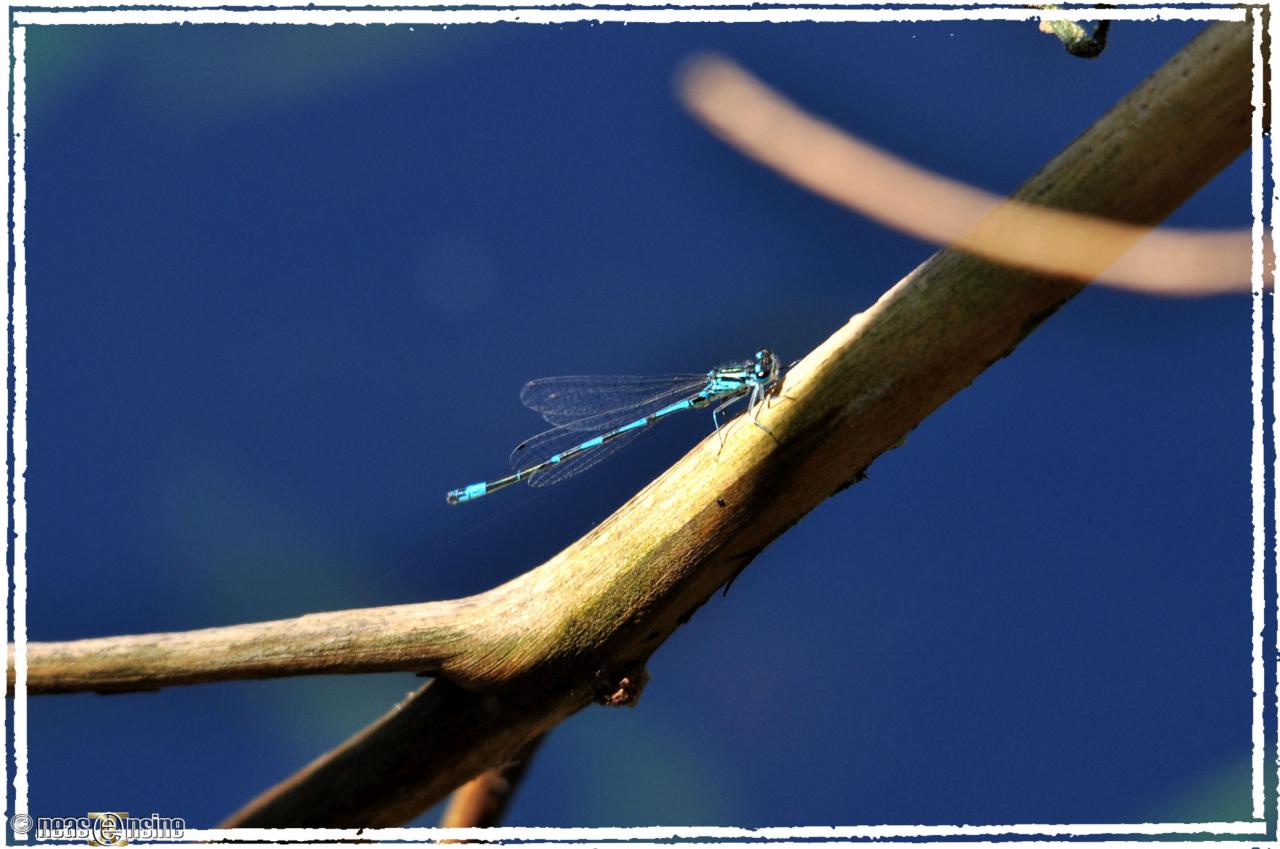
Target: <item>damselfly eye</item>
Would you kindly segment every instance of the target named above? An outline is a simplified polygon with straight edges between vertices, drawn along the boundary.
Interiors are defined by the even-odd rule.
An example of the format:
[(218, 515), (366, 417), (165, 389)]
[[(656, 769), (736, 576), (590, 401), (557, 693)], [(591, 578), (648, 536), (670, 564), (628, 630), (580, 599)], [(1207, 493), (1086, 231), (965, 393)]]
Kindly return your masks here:
[(774, 359), (772, 353), (767, 350), (763, 350), (757, 353), (756, 357), (758, 364), (755, 374), (758, 379), (767, 379), (774, 369)]

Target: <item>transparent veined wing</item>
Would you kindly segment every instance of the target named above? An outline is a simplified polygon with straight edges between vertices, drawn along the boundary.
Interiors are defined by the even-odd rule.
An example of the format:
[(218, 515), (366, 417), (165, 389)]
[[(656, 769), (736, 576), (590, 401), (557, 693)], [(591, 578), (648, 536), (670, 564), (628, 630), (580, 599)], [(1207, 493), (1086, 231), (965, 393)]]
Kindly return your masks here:
[(659, 376), (585, 375), (542, 378), (531, 381), (522, 388), (520, 398), (524, 406), (539, 413), (550, 425), (567, 426), (580, 431), (604, 431), (642, 417), (675, 399), (692, 395), (705, 385), (707, 377), (701, 374), (677, 374)]
[(652, 425), (630, 431), (608, 442), (578, 454), (530, 478), (529, 485), (533, 487), (549, 486), (566, 480), (588, 470), (638, 441), (645, 435), (652, 432)]
[[(701, 380), (697, 384), (673, 386), (636, 404), (592, 415), (560, 425), (526, 440), (516, 447), (509, 458), (512, 469), (517, 471), (531, 467), (578, 446), (595, 436), (648, 417), (664, 408), (694, 396), (704, 384)], [(599, 445), (587, 449), (552, 468), (534, 475), (530, 480), (530, 485), (543, 486), (564, 480), (597, 464), (633, 442), (653, 427), (651, 423), (623, 434)]]

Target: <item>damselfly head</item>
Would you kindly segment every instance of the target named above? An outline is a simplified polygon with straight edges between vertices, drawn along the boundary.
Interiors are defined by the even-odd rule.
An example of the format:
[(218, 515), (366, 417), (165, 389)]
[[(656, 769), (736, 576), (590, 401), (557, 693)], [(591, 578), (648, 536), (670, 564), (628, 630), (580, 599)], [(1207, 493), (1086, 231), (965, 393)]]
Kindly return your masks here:
[(770, 384), (777, 380), (780, 375), (780, 366), (774, 353), (768, 349), (761, 349), (755, 356), (755, 368), (754, 377), (757, 382)]

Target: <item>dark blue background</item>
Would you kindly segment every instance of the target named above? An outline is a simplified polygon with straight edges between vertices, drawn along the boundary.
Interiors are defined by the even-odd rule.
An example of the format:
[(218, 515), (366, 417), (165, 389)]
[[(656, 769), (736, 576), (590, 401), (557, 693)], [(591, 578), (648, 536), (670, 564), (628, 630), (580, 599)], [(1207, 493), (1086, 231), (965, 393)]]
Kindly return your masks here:
[[(29, 514), (30, 638), (42, 640), (194, 628), (472, 594), (527, 570), (586, 531), (710, 429), (692, 416), (595, 472), (550, 490), (516, 489), (462, 508), (446, 507), (445, 490), (503, 472), (509, 448), (540, 425), (516, 400), (524, 379), (555, 373), (699, 371), (769, 344), (789, 359), (804, 354), (933, 251), (832, 206), (739, 157), (684, 115), (672, 95), (672, 72), (693, 50), (713, 48), (739, 60), (809, 108), (922, 165), (1000, 192), (1011, 190), (1202, 28), (1200, 24), (1120, 23), (1101, 60), (1074, 60), (1031, 24), (56, 27), (28, 29)], [(828, 501), (769, 549), (652, 658), (653, 679), (636, 711), (591, 708), (555, 729), (508, 820), (523, 825), (1115, 822), (1249, 817), (1250, 305), (1246, 297), (1166, 301), (1096, 289), (1084, 293), (870, 469), (870, 480)], [(373, 719), (418, 683), (409, 674), (207, 685), (146, 694), (33, 698), (30, 711), (31, 813), (158, 812), (206, 827)], [(1243, 158), (1174, 217), (1181, 226), (1247, 226), (1248, 162)]]

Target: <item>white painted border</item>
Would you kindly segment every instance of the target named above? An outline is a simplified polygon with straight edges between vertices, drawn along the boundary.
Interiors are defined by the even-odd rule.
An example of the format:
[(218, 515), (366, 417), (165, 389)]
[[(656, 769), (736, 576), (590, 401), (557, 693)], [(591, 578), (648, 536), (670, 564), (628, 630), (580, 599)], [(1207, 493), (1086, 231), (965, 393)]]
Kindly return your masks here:
[[(25, 26), (153, 24), (191, 24), (372, 25), (494, 23), (559, 24), (581, 22), (676, 23), (703, 22), (752, 23), (1079, 19), (1082, 9), (1042, 10), (1026, 7), (928, 8), (950, 0), (917, 0), (923, 8), (855, 8), (873, 0), (834, 0), (819, 8), (714, 8), (734, 1), (705, 0), (682, 9), (686, 1), (642, 0), (634, 6), (661, 5), (665, 8), (555, 8), (575, 0), (550, 0), (535, 8), (299, 10), (271, 9), (240, 12), (202, 8), (142, 9), (76, 9), (12, 12), (13, 104), (13, 320), (14, 412), (12, 423), (14, 504), (13, 508), (15, 683), (14, 707), (15, 815), (28, 813), (27, 746), (25, 506), (27, 370), (27, 326), (25, 266)], [(1159, 6), (1108, 9), (1111, 20), (1254, 21), (1252, 190), (1254, 271), (1251, 318), (1252, 348), (1251, 366), (1253, 534), (1252, 601), (1252, 812), (1257, 821), (1214, 823), (1078, 824), (1013, 824), (1005, 826), (880, 826), (764, 828), (600, 828), (388, 829), (217, 829), (188, 831), (181, 842), (218, 840), (263, 841), (262, 845), (327, 839), (387, 842), (435, 842), (445, 838), (513, 841), (532, 848), (574, 842), (575, 847), (615, 846), (591, 841), (621, 841), (646, 847), (645, 841), (733, 840), (787, 847), (806, 847), (786, 841), (911, 840), (966, 837), (1030, 837), (1046, 849), (1078, 849), (1089, 841), (1050, 842), (1043, 838), (1182, 835), (1231, 836), (1265, 835), (1265, 761), (1263, 628), (1265, 619), (1266, 481), (1262, 395), (1264, 340), (1262, 322), (1262, 130), (1261, 17), (1252, 9), (1211, 5), (1190, 8)], [(1272, 368), (1273, 415), (1280, 414), (1280, 385)], [(1150, 847), (1148, 842), (1107, 841), (1107, 847)], [(1218, 846), (1257, 846), (1257, 841), (1217, 840)], [(1280, 331), (1280, 319), (1272, 309), (1272, 332)], [(1271, 95), (1273, 104), (1280, 88), (1273, 74)], [(1272, 20), (1269, 33), (1275, 45), (1278, 25)], [(1273, 190), (1270, 221), (1274, 225), (1276, 197)], [(970, 845), (999, 846), (987, 841), (966, 841)], [(499, 5), (490, 0), (480, 0), (471, 6)], [(1280, 450), (1280, 437), (1273, 433), (1273, 444)], [(1274, 172), (1277, 156), (1273, 146), (1271, 164)]]
[[(7, 321), (3, 331), (6, 392), (3, 405), (4, 433), (4, 465), (5, 475), (4, 540), (9, 541), (12, 529), (7, 490), (12, 471), (9, 459), (10, 409), (7, 388), (7, 365), (11, 361), (12, 351), (8, 325), (14, 315), (12, 302), (6, 304)], [(3, 760), (3, 795), (0, 799), (0, 822), (8, 822), (8, 788), (12, 786), (9, 769), (9, 743), (8, 712), (7, 707), (0, 714), (0, 756)], [(7, 640), (10, 618), (9, 595), (10, 579), (7, 556), (0, 558), (0, 575), (3, 579), (0, 603)], [(4, 84), (3, 88), (6, 110), (11, 106), (8, 99), (10, 91), (10, 62), (4, 62), (0, 74)], [(11, 183), (7, 165), (3, 170), (4, 197), (6, 204), (6, 212), (11, 213), (9, 206)], [(3, 258), (6, 274), (12, 257), (10, 238), (15, 235), (11, 229), (6, 235)], [(4, 27), (3, 37), (6, 57), (12, 55), (9, 27)]]
[[(359, 843), (361, 847), (390, 846), (424, 842), (422, 835), (428, 831), (434, 833), (437, 839), (454, 839), (465, 833), (483, 834), (493, 846), (491, 832), (481, 829), (401, 829), (397, 830), (307, 831), (311, 840), (327, 839)], [(621, 846), (646, 849), (671, 849), (675, 846), (693, 849), (721, 847), (725, 844), (694, 837), (677, 844), (630, 839), (630, 830), (595, 829), (590, 841), (566, 844), (548, 839), (531, 840), (516, 844), (522, 849), (547, 849), (570, 846), (574, 849), (617, 849)], [(194, 832), (214, 841), (233, 837), (236, 849), (252, 848), (273, 849), (305, 841), (292, 835), (294, 830), (238, 829)], [(1080, 849), (1084, 847), (1104, 847), (1108, 849), (1153, 849), (1152, 841), (1122, 840), (1104, 842), (1071, 840), (1037, 840), (1036, 849)], [(947, 845), (999, 849), (1017, 844), (1001, 840), (948, 841), (944, 844), (915, 841), (908, 838), (894, 839), (872, 838), (876, 844), (911, 847)], [(813, 849), (815, 842), (805, 840), (762, 841), (762, 839), (736, 841), (733, 846), (779, 849)], [(1213, 839), (1212, 833), (1204, 833), (1214, 849), (1256, 849), (1260, 846), (1274, 846), (1254, 839), (1230, 840)], [(865, 846), (867, 837), (857, 841), (827, 842), (819, 845)], [(129, 846), (161, 846), (174, 844), (131, 840)], [(83, 846), (72, 841), (42, 841), (41, 845), (60, 845)], [(692, 832), (681, 831), (679, 837), (690, 837)], [(242, 839), (244, 832), (254, 835)]]
[(1255, 141), (1251, 148), (1252, 271), (1251, 288), (1251, 411), (1253, 420), (1251, 443), (1251, 482), (1253, 537), (1253, 562), (1251, 575), (1252, 653), (1251, 675), (1253, 692), (1251, 741), (1252, 817), (1260, 820), (1265, 814), (1264, 772), (1266, 755), (1264, 720), (1265, 665), (1263, 661), (1263, 636), (1266, 612), (1265, 591), (1266, 526), (1265, 465), (1265, 442), (1262, 398), (1265, 342), (1263, 335), (1263, 163), (1262, 145), (1256, 141), (1262, 137), (1263, 98), (1262, 47), (1264, 25), (1261, 15), (1253, 14), (1252, 136)]
[[(499, 9), (344, 11), (266, 10), (239, 12), (211, 9), (174, 10), (62, 11), (15, 12), (14, 17), (18, 26), (71, 24), (92, 25), (189, 23), (193, 24), (406, 25), (497, 23), (556, 24), (587, 22), (678, 23), (910, 22), (980, 20), (1015, 21), (1080, 19), (1080, 13), (1069, 10), (1039, 10), (1032, 8), (997, 7), (980, 9), (842, 9), (808, 8), (726, 9), (707, 8), (653, 9), (559, 9), (515, 8)], [(1247, 13), (1244, 8), (1184, 9), (1163, 8), (1107, 10), (1111, 20), (1245, 21)]]
[(482, 840), (488, 842), (576, 842), (615, 840), (642, 841), (697, 840), (742, 840), (773, 845), (791, 840), (876, 840), (972, 837), (1031, 836), (1043, 838), (1114, 835), (1123, 837), (1179, 835), (1190, 832), (1218, 836), (1265, 835), (1266, 822), (1244, 821), (1188, 824), (1018, 824), (987, 826), (951, 825), (926, 826), (892, 825), (773, 827), (758, 828), (716, 827), (559, 828), (543, 827), (506, 827), (456, 829), (434, 828), (357, 829), (315, 829), (279, 830), (246, 828), (231, 830), (195, 830), (187, 832), (183, 840), (216, 840), (233, 834), (240, 840), (278, 840), (285, 834), (300, 833), (310, 840), (368, 839), (391, 842), (454, 840)]
[[(722, 848), (725, 844), (713, 842), (692, 840), (676, 844), (630, 840), (625, 843), (614, 842), (627, 838), (598, 833), (594, 837), (595, 841), (569, 844), (575, 849), (618, 849), (622, 846), (634, 849), (670, 849), (677, 847), (692, 849)], [(1120, 840), (1105, 843), (1069, 840), (1037, 841), (1035, 849), (1080, 849), (1084, 847), (1104, 847), (1108, 849), (1151, 849), (1162, 844), (1154, 844), (1150, 841)], [(876, 844), (912, 847), (945, 845), (999, 849), (1015, 844), (1008, 841), (952, 841), (932, 844), (906, 840), (876, 839)], [(402, 843), (421, 842), (420, 838), (405, 838), (397, 842), (388, 842), (381, 831), (346, 832), (346, 839), (361, 842), (361, 849), (367, 846), (397, 846)], [(242, 842), (236, 839), (235, 848), (258, 847), (265, 849), (279, 849), (279, 845), (289, 845), (293, 838), (282, 837), (287, 830), (270, 831), (262, 829), (261, 834), (270, 838), (259, 838), (257, 842)], [(766, 847), (770, 849), (813, 849), (815, 843), (794, 841), (762, 842), (757, 840), (732, 843), (736, 847)], [(1256, 849), (1260, 846), (1274, 846), (1257, 840), (1215, 840), (1210, 845), (1215, 849)], [(531, 841), (519, 844), (522, 849), (549, 849), (553, 847), (564, 847), (565, 843), (546, 841)], [(202, 833), (224, 837), (233, 835), (238, 838), (241, 830)], [(819, 845), (864, 846), (865, 841), (839, 843), (824, 843)], [(128, 845), (134, 846), (170, 844), (132, 842)], [(371, 833), (385, 842), (369, 842)]]
[[(1280, 429), (1280, 371), (1277, 367), (1275, 342), (1280, 331), (1280, 317), (1274, 290), (1267, 296), (1271, 307), (1270, 353), (1271, 357), (1271, 433), (1273, 457), (1280, 457)], [(1277, 205), (1280, 201), (1280, 187), (1277, 183), (1277, 169), (1280, 165), (1280, 154), (1276, 149), (1277, 119), (1273, 110), (1269, 130), (1271, 141), (1269, 172), (1272, 184), (1266, 225), (1271, 235), (1271, 246), (1275, 247), (1274, 229), (1277, 222)], [(1277, 486), (1276, 497), (1271, 506), (1272, 540), (1273, 590), (1276, 594), (1274, 610), (1276, 623), (1280, 625), (1280, 590), (1275, 589), (1280, 582), (1280, 517), (1280, 489), (1273, 474), (1272, 485)], [(1273, 704), (1276, 716), (1280, 716), (1280, 658), (1273, 667)], [(1276, 18), (1276, 8), (1272, 5), (1267, 25), (1267, 36), (1272, 45), (1280, 35), (1280, 22)], [(1269, 90), (1266, 94), (1274, 106), (1280, 93), (1280, 81), (1276, 80), (1274, 59)], [(1275, 780), (1280, 788), (1280, 750), (1274, 741), (1271, 749), (1267, 754), (1276, 760)], [(1263, 184), (1259, 163), (1261, 159), (1260, 152), (1254, 162), (1255, 170), (1254, 179)], [(1260, 149), (1263, 145), (1255, 122), (1253, 140), (1254, 150)], [(1276, 268), (1260, 270), (1264, 279), (1269, 275), (1274, 288), (1276, 277)], [(1277, 652), (1277, 643), (1273, 636), (1271, 651)], [(1273, 798), (1271, 804), (1280, 808), (1280, 800)], [(1274, 807), (1270, 813), (1273, 819), (1279, 815)]]
[(26, 607), (27, 581), (25, 557), (27, 525), (25, 480), (27, 468), (27, 304), (25, 272), (25, 212), (26, 206), (25, 157), (26, 147), (25, 60), (26, 34), (23, 28), (14, 28), (12, 36), (13, 66), (12, 149), (14, 174), (12, 203), (13, 267), (12, 317), (13, 328), (14, 410), (12, 422), (13, 474), (13, 605), (15, 650), (14, 727), (14, 815), (28, 814), (27, 659)]
[[(309, 8), (306, 0), (293, 0), (293, 2), (253, 3), (254, 11), (299, 12), (317, 14), (352, 11), (385, 12), (396, 10), (444, 10), (458, 6), (505, 9), (526, 8), (531, 9), (570, 7), (631, 9), (692, 8), (721, 8), (784, 7), (878, 10), (882, 12), (905, 11), (929, 7), (960, 8), (973, 20), (989, 9), (1014, 8), (1021, 10), (1028, 8), (1009, 0), (886, 0), (821, 0), (805, 3), (794, 0), (637, 0), (630, 2), (623, 0), (467, 0), (463, 2), (436, 2), (429, 0), (399, 3), (394, 0), (359, 0), (340, 4), (341, 8), (320, 10)], [(62, 6), (69, 12), (95, 11), (116, 12), (127, 6), (157, 11), (222, 10), (239, 5), (231, 0), (167, 0), (163, 2), (126, 4), (109, 0), (87, 0), (83, 2), (46, 1), (21, 4), (29, 11), (59, 11)], [(1180, 2), (1165, 0), (1117, 0), (1110, 11), (1128, 15), (1133, 10), (1171, 10), (1188, 14), (1209, 13), (1236, 8), (1229, 1), (1213, 0)], [(1097, 12), (1093, 3), (1072, 2), (1059, 4), (1073, 20), (1092, 20), (1086, 15)], [(1040, 10), (1041, 14), (1059, 14), (1052, 10)]]

